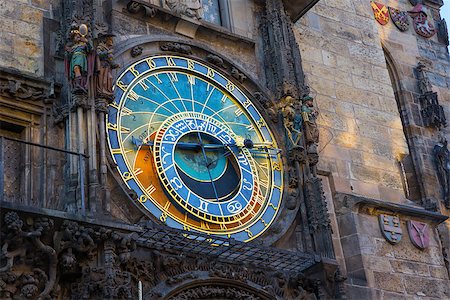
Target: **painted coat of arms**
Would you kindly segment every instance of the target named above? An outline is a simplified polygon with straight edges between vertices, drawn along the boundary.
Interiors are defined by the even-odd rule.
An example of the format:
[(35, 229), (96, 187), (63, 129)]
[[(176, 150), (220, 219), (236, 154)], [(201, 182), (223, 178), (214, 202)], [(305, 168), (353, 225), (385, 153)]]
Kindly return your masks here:
[(387, 241), (393, 244), (399, 243), (401, 239), (402, 235), (402, 230), (400, 225), (400, 221), (399, 217), (391, 215), (381, 214), (379, 216), (379, 222), (381, 231), (383, 235)]
[(375, 2), (371, 1), (371, 7), (372, 7), (375, 19), (382, 25), (386, 25), (387, 24), (389, 20), (389, 16), (388, 9), (385, 5)]
[(429, 235), (428, 224), (417, 221), (410, 220), (407, 222), (408, 226), (408, 230), (409, 236), (413, 244), (413, 245), (422, 250), (428, 247), (429, 245), (430, 239)]
[(413, 20), (413, 26), (417, 34), (418, 34), (426, 38), (430, 38), (431, 37), (436, 33), (436, 29), (435, 27), (428, 18), (427, 12), (423, 5), (419, 3), (412, 10), (407, 12), (412, 16)]
[(389, 13), (392, 20), (395, 25), (399, 30), (403, 32), (409, 29), (409, 22), (407, 12), (401, 11), (395, 8), (389, 7)]

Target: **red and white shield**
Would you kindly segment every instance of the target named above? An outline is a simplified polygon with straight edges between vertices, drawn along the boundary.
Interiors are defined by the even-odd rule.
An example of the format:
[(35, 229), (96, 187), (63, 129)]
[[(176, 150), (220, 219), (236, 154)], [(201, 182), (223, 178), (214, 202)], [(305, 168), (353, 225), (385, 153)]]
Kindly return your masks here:
[(429, 235), (428, 224), (417, 221), (410, 220), (406, 223), (408, 223), (408, 230), (410, 238), (413, 244), (413, 245), (422, 250), (428, 247), (429, 245)]

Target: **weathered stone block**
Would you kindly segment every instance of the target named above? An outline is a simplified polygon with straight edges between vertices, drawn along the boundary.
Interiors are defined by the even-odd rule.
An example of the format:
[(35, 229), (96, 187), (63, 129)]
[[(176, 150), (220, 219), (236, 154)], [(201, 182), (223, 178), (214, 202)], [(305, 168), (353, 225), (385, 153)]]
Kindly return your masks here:
[(41, 38), (41, 25), (33, 24), (18, 20), (14, 20), (14, 32), (19, 35), (30, 38), (31, 39), (40, 40)]
[[(19, 19), (26, 22), (36, 24), (42, 24), (43, 20), (43, 11), (39, 9), (28, 6), (23, 6), (20, 10), (20, 12)], [(50, 1), (45, 1), (48, 2)]]
[(13, 47), (15, 55), (28, 56), (26, 57), (34, 58), (43, 56), (42, 50), (43, 52), (43, 50), (41, 46), (38, 41), (30, 38), (15, 36), (14, 40), (13, 41)]
[(448, 299), (450, 296), (450, 286), (449, 281), (440, 280), (436, 279), (430, 279), (421, 277), (413, 276), (405, 276), (405, 284), (406, 290), (408, 294), (420, 295), (421, 294), (430, 297), (435, 297), (441, 299)]
[(375, 287), (378, 288), (389, 291), (401, 293), (405, 291), (404, 282), (403, 284), (402, 276), (401, 276), (397, 274), (392, 274), (385, 272), (375, 272), (377, 271), (373, 272), (374, 276), (374, 279)]
[(411, 274), (423, 276), (429, 276), (430, 274), (428, 267), (426, 264), (424, 264), (406, 261), (392, 260), (391, 259), (390, 264), (391, 265), (393, 270), (397, 273)]
[(383, 51), (379, 48), (375, 48), (370, 46), (366, 46), (361, 44), (353, 43), (348, 43), (349, 54), (357, 60), (366, 61), (369, 59), (369, 62), (375, 65), (381, 66), (385, 66), (385, 59)]
[(437, 266), (429, 266), (429, 271), (431, 276), (435, 278), (443, 279), (448, 280), (449, 278), (448, 273), (445, 267)]
[(376, 256), (363, 256), (363, 261), (365, 269), (366, 268), (374, 271), (385, 272), (389, 272), (392, 270), (391, 266), (389, 262), (390, 261), (385, 258)]

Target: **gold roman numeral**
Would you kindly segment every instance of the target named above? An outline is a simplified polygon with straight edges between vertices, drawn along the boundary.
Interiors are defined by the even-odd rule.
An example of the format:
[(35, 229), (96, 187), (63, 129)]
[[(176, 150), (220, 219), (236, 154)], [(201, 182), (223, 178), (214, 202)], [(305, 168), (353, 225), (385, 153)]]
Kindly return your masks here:
[(129, 71), (136, 77), (138, 77), (140, 75), (139, 71), (134, 68), (134, 66), (133, 66), (131, 67), (130, 67)]
[(148, 86), (145, 82), (144, 80), (142, 81), (139, 82), (139, 83), (141, 87), (142, 87), (144, 91), (148, 90), (149, 87)]
[(124, 91), (127, 89), (128, 85), (124, 84), (122, 81), (118, 81), (116, 85)]
[(150, 69), (152, 70), (156, 68), (156, 64), (153, 59), (149, 58), (147, 58), (146, 61)]
[(139, 95), (133, 90), (131, 90), (128, 94), (127, 96), (130, 100), (135, 101), (137, 101), (139, 99)]
[(176, 65), (172, 57), (166, 57), (167, 65), (170, 66), (176, 66)]

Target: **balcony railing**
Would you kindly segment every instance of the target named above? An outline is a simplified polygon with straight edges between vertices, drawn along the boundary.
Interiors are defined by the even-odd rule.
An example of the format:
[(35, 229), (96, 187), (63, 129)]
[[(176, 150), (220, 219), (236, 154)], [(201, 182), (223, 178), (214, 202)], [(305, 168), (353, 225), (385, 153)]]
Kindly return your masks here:
[(0, 136), (0, 182), (0, 201), (35, 207), (76, 212), (80, 212), (84, 215), (86, 211), (85, 190), (86, 174), (84, 169), (85, 161), (88, 156), (84, 154), (8, 137)]

